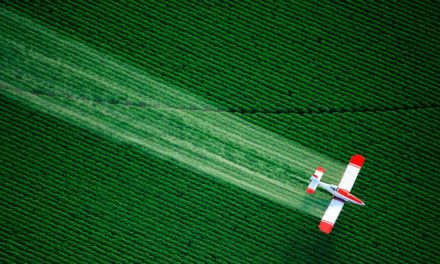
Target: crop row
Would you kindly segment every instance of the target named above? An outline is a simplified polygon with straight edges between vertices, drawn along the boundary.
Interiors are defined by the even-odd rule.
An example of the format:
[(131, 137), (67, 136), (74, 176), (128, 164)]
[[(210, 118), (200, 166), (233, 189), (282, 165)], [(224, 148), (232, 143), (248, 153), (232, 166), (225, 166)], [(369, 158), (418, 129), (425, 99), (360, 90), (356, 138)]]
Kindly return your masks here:
[[(76, 89), (79, 94), (85, 93), (90, 97), (104, 97), (101, 91), (105, 90), (105, 83), (96, 83), (96, 79), (93, 78), (93, 73), (86, 75), (73, 71), (79, 68), (86, 71), (94, 66), (87, 63), (88, 59), (84, 57), (80, 65), (65, 66), (69, 64), (63, 63), (61, 69), (68, 67), (73, 72), (77, 73), (77, 76), (69, 75), (70, 72), (58, 72), (60, 67), (57, 65), (52, 65), (45, 61), (35, 60), (25, 63), (10, 66), (10, 82), (24, 88), (28, 85), (27, 80), (21, 81), (14, 80), (14, 72), (23, 72), (30, 78), (39, 79), (40, 93), (46, 89), (48, 94), (56, 94), (63, 90), (57, 87), (69, 87), (73, 94)], [(135, 85), (134, 80), (128, 79), (115, 79), (114, 76), (112, 81), (118, 85), (124, 84), (126, 94), (132, 95), (127, 86), (134, 89)], [(143, 122), (150, 121), (152, 123), (161, 123), (162, 118), (153, 111), (148, 115), (138, 116), (137, 119), (142, 119)], [(117, 96), (110, 87), (107, 87), (105, 96)], [(66, 53), (71, 57), (75, 56), (77, 59), (81, 58), (81, 54), (74, 54)], [(103, 74), (100, 79), (107, 80), (107, 77), (112, 79), (110, 75)], [(51, 42), (44, 39), (40, 42), (51, 45)], [(177, 100), (175, 98), (167, 97), (167, 101)], [(174, 120), (166, 120), (167, 124), (175, 121)], [(202, 131), (199, 131), (199, 134), (206, 134)], [(127, 119), (130, 115), (124, 114)], [(97, 71), (102, 72), (98, 66)], [(170, 115), (166, 115), (167, 119), (169, 119)], [(184, 128), (190, 132), (187, 126)], [(274, 146), (277, 148), (283, 147), (281, 146)], [(136, 117), (139, 114), (130, 116)], [(175, 130), (183, 133), (179, 129)], [(40, 46), (36, 43), (35, 47)], [(142, 81), (137, 83), (143, 84)], [(237, 147), (231, 146), (235, 149)], [(35, 40), (31, 38), (29, 40)], [(176, 102), (179, 103), (178, 99)]]
[(87, 156), (88, 156), (88, 155), (87, 154)]
[[(156, 47), (153, 49), (158, 49), (162, 47), (167, 47), (169, 55), (171, 51), (169, 50), (173, 48), (173, 45), (171, 44), (169, 45), (161, 45), (161, 47)], [(141, 39), (136, 39), (136, 38), (132, 40), (133, 43), (137, 43), (141, 41)], [(230, 85), (232, 86), (228, 88), (234, 87), (232, 88), (243, 87), (240, 85)], [(377, 79), (381, 81), (381, 85), (383, 86), (384, 82), (383, 78), (379, 79)], [(164, 57), (162, 59), (161, 57), (159, 62), (160, 64), (160, 61), (163, 61), (167, 59), (168, 58)], [(267, 96), (270, 96), (270, 93), (269, 93), (263, 98), (267, 99)], [(197, 53), (199, 53), (203, 54), (203, 50), (201, 50)], [(356, 97), (349, 101), (356, 101)], [(213, 85), (210, 83), (206, 83), (211, 87)], [(260, 93), (259, 93), (255, 95), (257, 99)], [(229, 95), (231, 96), (227, 96), (228, 98), (232, 97), (233, 94)], [(252, 105), (252, 104), (247, 103), (248, 107)], [(222, 85), (222, 83), (218, 83), (215, 85)], [(231, 59), (229, 55), (228, 60), (230, 61), (232, 58)], [(206, 75), (209, 77), (211, 75), (207, 73)], [(177, 76), (173, 76), (173, 78), (177, 78)], [(223, 94), (223, 96), (226, 96), (228, 94)], [(421, 99), (417, 101), (425, 101)], [(168, 41), (166, 39), (162, 41)], [(147, 40), (143, 40), (144, 43)], [(200, 70), (203, 70), (203, 68), (200, 68)], [(271, 87), (272, 90), (275, 87)], [(283, 105), (285, 104), (280, 104), (280, 106)], [(277, 87), (277, 85), (273, 85), (276, 87)], [(233, 90), (229, 89), (227, 89), (231, 91)], [(160, 65), (158, 64), (157, 64), (158, 67)], [(371, 80), (368, 81), (371, 83)], [(235, 76), (231, 76), (231, 78), (233, 77)], [(272, 94), (276, 94), (274, 93), (272, 92)], [(236, 63), (235, 63), (236, 65), (238, 64)], [(252, 85), (252, 83), (249, 84)], [(378, 98), (379, 100), (381, 99), (379, 98)], [(167, 29), (162, 29), (165, 30)], [(171, 31), (170, 34), (172, 33)], [(130, 35), (125, 35), (128, 36)], [(235, 80), (237, 79), (236, 77)], [(225, 92), (224, 90), (223, 93)], [(280, 99), (279, 97), (278, 100)], [(135, 37), (134, 35), (133, 37)], [(166, 43), (168, 42), (164, 42)], [(162, 44), (164, 44), (163, 42)], [(373, 85), (375, 85), (374, 83)], [(302, 86), (304, 86), (303, 84)], [(426, 99), (425, 97), (424, 99)], [(231, 103), (233, 103), (232, 101)], [(215, 82), (215, 79), (214, 80)], [(223, 84), (224, 86), (224, 83)]]
[[(334, 120), (335, 116), (317, 116), (323, 125), (318, 129), (317, 133), (310, 133), (308, 138), (295, 136), (295, 140), (299, 140), (304, 144), (308, 145), (327, 136), (325, 131), (337, 129), (333, 124), (338, 124), (339, 135), (347, 135), (339, 140), (345, 144), (345, 149), (363, 149), (367, 159), (366, 165), (354, 189), (356, 192), (360, 192), (360, 196), (375, 197), (374, 206), (377, 212), (385, 215), (391, 225), (401, 225), (402, 230), (408, 229), (407, 223), (412, 223), (411, 230), (407, 230), (406, 235), (397, 238), (412, 244), (410, 237), (415, 236), (419, 233), (428, 233), (432, 230), (437, 230), (435, 221), (427, 221), (422, 224), (420, 222), (420, 216), (430, 212), (434, 214), (427, 217), (435, 219), (435, 205), (431, 200), (436, 197), (430, 195), (426, 196), (419, 192), (420, 188), (432, 191), (427, 193), (434, 193), (439, 184), (435, 182), (427, 183), (424, 178), (430, 171), (439, 169), (434, 156), (423, 155), (431, 151), (435, 154), (434, 143), (418, 155), (411, 153), (398, 147), (402, 145), (398, 138), (384, 136), (401, 133), (406, 125), (419, 124), (419, 129), (424, 128), (429, 130), (419, 132), (420, 135), (430, 135), (429, 126), (420, 125), (420, 119), (406, 119), (407, 123), (400, 123), (401, 128), (394, 132), (392, 126), (384, 126), (385, 120), (382, 114), (371, 115), (359, 114), (341, 114), (341, 120)], [(290, 117), (277, 115), (269, 116), (265, 115), (266, 119), (260, 125), (275, 130), (280, 129), (295, 131), (313, 131), (313, 123), (306, 119), (295, 117), (295, 122), (288, 122)], [(356, 125), (357, 130), (350, 134), (346, 134), (342, 131), (350, 127), (350, 123), (341, 126), (340, 123), (350, 117), (360, 119), (365, 125), (364, 129)], [(367, 226), (375, 223), (368, 217), (377, 218), (377, 214), (373, 213), (369, 214), (359, 211), (352, 215), (356, 218), (362, 216), (359, 222), (364, 222)], [(342, 150), (338, 153), (338, 144), (335, 144), (332, 153), (342, 157), (350, 155)], [(366, 142), (375, 142), (373, 146), (375, 157), (367, 155), (371, 150)], [(423, 142), (438, 142), (438, 138), (433, 134)], [(391, 119), (400, 118), (400, 113), (386, 114)], [(424, 118), (429, 123), (425, 116), (435, 116), (435, 110), (425, 112)], [(410, 175), (412, 182), (418, 184), (406, 184), (406, 175)], [(396, 223), (394, 219), (398, 218), (404, 215), (405, 221)], [(419, 246), (423, 245), (430, 251), (429, 243), (420, 242)], [(418, 199), (402, 199), (410, 194)], [(372, 178), (363, 178), (362, 175), (372, 175)], [(387, 210), (392, 202), (392, 210)], [(407, 213), (409, 209), (414, 213)], [(395, 157), (390, 159), (388, 155)], [(330, 143), (321, 142), (325, 145)], [(374, 130), (377, 134), (370, 132)], [(382, 200), (380, 197), (387, 198)], [(389, 142), (391, 140), (398, 140)]]
[[(63, 173), (69, 172), (69, 168), (73, 170), (73, 172), (77, 172), (73, 167), (73, 165), (69, 165), (69, 162), (66, 161), (68, 160), (64, 160), (63, 165)], [(49, 182), (45, 183), (50, 190), (50, 185), (55, 183), (58, 181), (54, 181), (57, 179), (51, 178), (53, 179), (49, 178)], [(61, 175), (63, 174), (59, 171), (54, 171), (56, 172), (49, 173), (49, 175)], [(72, 201), (73, 205), (76, 204), (82, 204), (81, 202), (76, 200), (72, 197)], [(37, 183), (34, 182), (32, 183), (25, 184), (22, 186), (31, 186)], [(47, 201), (50, 201), (50, 195), (49, 195), (43, 198)], [(171, 207), (172, 206), (172, 202), (168, 201), (169, 202), (165, 202), (165, 204)], [(56, 160), (50, 162), (51, 160), (49, 159), (49, 164), (57, 164)], [(31, 171), (33, 175), (38, 174), (38, 171), (32, 171), (31, 169)], [(193, 215), (187, 218), (191, 219), (194, 219), (194, 215)], [(43, 145), (44, 143), (49, 146), (51, 145), (46, 143), (47, 142), (42, 141)], [(273, 229), (271, 232), (269, 228), (268, 231), (273, 235)], [(81, 165), (81, 163), (76, 164), (76, 168), (77, 167)], [(26, 176), (27, 173), (24, 173), (21, 177)], [(37, 162), (36, 165), (41, 164), (41, 162)], [(206, 202), (206, 197), (205, 199), (201, 198), (201, 201), (205, 200)], [(95, 173), (100, 173), (98, 172), (102, 170), (98, 170), (97, 172), (92, 172)], [(160, 174), (160, 171), (156, 171), (156, 173)], [(125, 176), (128, 177), (131, 179), (133, 179), (128, 175)], [(174, 182), (173, 180), (173, 185), (176, 184), (175, 180)], [(64, 178), (65, 177), (69, 175), (64, 174)], [(60, 184), (54, 186), (61, 186), (61, 182)], [(249, 206), (249, 202), (246, 203), (246, 205)], [(182, 203), (179, 207), (183, 206), (183, 204)], [(184, 212), (189, 210), (190, 209), (186, 209)], [(45, 159), (50, 157), (45, 157), (43, 156)], [(202, 226), (201, 223), (198, 227)], [(243, 232), (246, 234), (249, 232)], [(102, 209), (98, 211), (101, 212)], [(56, 192), (56, 189), (53, 191)], [(105, 175), (101, 176), (104, 177)], [(73, 181), (73, 179), (70, 180)], [(167, 189), (163, 190), (166, 191), (166, 190)], [(55, 154), (57, 153), (56, 151)], [(71, 154), (70, 152), (69, 155)], [(29, 169), (31, 168), (30, 166)], [(153, 173), (155, 172), (154, 170)], [(94, 185), (96, 184), (91, 184)], [(112, 190), (115, 191), (117, 190)], [(200, 199), (195, 199), (198, 200)]]
[[(175, 82), (232, 109), (269, 109), (286, 108), (322, 111), (328, 109), (351, 109), (355, 103), (362, 109), (383, 109), (414, 105), (429, 106), (436, 99), (436, 90), (426, 93), (436, 82), (436, 75), (429, 67), (432, 61), (428, 56), (430, 52), (405, 65), (394, 67), (390, 55), (401, 55), (387, 39), (381, 47), (390, 50), (385, 57), (375, 58), (375, 49), (367, 49), (367, 57), (357, 61), (348, 61), (358, 57), (352, 45), (334, 46), (337, 41), (326, 43), (332, 31), (341, 21), (329, 21), (328, 14), (312, 28), (297, 35), (299, 41), (305, 43), (289, 54), (288, 37), (285, 30), (279, 39), (270, 30), (270, 23), (282, 23), (289, 18), (285, 11), (272, 18), (269, 5), (262, 4), (264, 8), (250, 11), (257, 16), (242, 14), (243, 6), (236, 2), (236, 10), (244, 19), (217, 25), (222, 10), (214, 7), (206, 17), (193, 13), (189, 5), (172, 4), (168, 13), (151, 11), (150, 16), (162, 20), (143, 26), (138, 24), (130, 9), (98, 3), (85, 8), (81, 5), (70, 6), (78, 13), (70, 15), (62, 8), (55, 11), (66, 16), (57, 22), (49, 17), (39, 16), (42, 20), (56, 26), (60, 23), (71, 23), (71, 35), (76, 30), (82, 34), (75, 37), (90, 40), (95, 45), (123, 56), (123, 60), (136, 64), (156, 74), (164, 74)], [(364, 257), (372, 261), (367, 255), (377, 254), (377, 259), (400, 261), (435, 259), (435, 241), (423, 239), (438, 233), (436, 204), (435, 189), (439, 186), (436, 181), (426, 181), (426, 176), (439, 169), (435, 160), (439, 138), (431, 129), (439, 126), (433, 117), (437, 115), (438, 109), (429, 110), (323, 115), (243, 115), (239, 116), (290, 139), (326, 152), (336, 158), (344, 161), (354, 151), (367, 155), (367, 163), (354, 189), (360, 196), (369, 198), (367, 209), (349, 208), (340, 218), (335, 231), (344, 233), (344, 240), (335, 233), (335, 239), (341, 247), (335, 248), (333, 255), (343, 260), (356, 259), (347, 249), (364, 234), (369, 234), (362, 239), (368, 244), (355, 254), (360, 261)], [(270, 205), (271, 211), (264, 210), (250, 227), (241, 219), (258, 209), (258, 205), (251, 202), (256, 197), (245, 195), (242, 202), (232, 202), (233, 194), (223, 195), (232, 189), (211, 181), (201, 184), (203, 177), (195, 178), (179, 170), (175, 172), (171, 164), (150, 166), (140, 161), (146, 155), (127, 153), (125, 162), (135, 161), (138, 166), (122, 171), (126, 178), (120, 177), (113, 184), (125, 184), (126, 188), (113, 190), (119, 195), (132, 188), (131, 195), (139, 198), (142, 185), (153, 194), (168, 192), (175, 194), (157, 198), (151, 208), (160, 208), (168, 204), (177, 212), (186, 215), (183, 220), (167, 215), (170, 228), (153, 234), (173, 233), (167, 243), (173, 247), (169, 252), (177, 253), (184, 246), (175, 242), (181, 241), (174, 230), (182, 230), (182, 226), (201, 225), (203, 220), (211, 222), (201, 234), (209, 234), (201, 244), (191, 243), (196, 249), (188, 260), (205, 260), (210, 257), (207, 251), (223, 253), (223, 260), (233, 258), (234, 254), (225, 255), (235, 245), (244, 244), (235, 251), (242, 252), (256, 252), (260, 261), (278, 260), (289, 247), (285, 244), (280, 251), (273, 250), (272, 243), (288, 242), (290, 235), (295, 236), (300, 249), (310, 249), (316, 259), (320, 255), (306, 244), (320, 239), (316, 236), (299, 234), (305, 230), (302, 217), (273, 212), (279, 208)], [(122, 175), (114, 166), (122, 166), (116, 161), (121, 155), (111, 147), (82, 145), (69, 151), (56, 146), (50, 155), (35, 159), (36, 167), (28, 165), (36, 175), (46, 158), (55, 164), (64, 159), (79, 161), (78, 167), (68, 161), (65, 168), (49, 169), (51, 180), (61, 183), (58, 175), (70, 170), (81, 175), (98, 175), (106, 180), (109, 174)], [(46, 62), (32, 61), (21, 66), (14, 62), (9, 71), (29, 72), (32, 80), (43, 80), (48, 87), (59, 88), (66, 81), (79, 91), (98, 96), (103, 86), (94, 84), (90, 74), (83, 79), (64, 73), (57, 78), (49, 74), (55, 70)], [(47, 57), (68, 58), (71, 66), (91, 68), (92, 63), (86, 63), (87, 56), (78, 55), (79, 50), (70, 48)], [(212, 198), (182, 194), (190, 203), (173, 201), (180, 192), (178, 187), (205, 189), (210, 194), (215, 193)], [(365, 68), (369, 65), (378, 66), (376, 72), (351, 71), (342, 81), (325, 81), (333, 72), (342, 73), (345, 68)], [(58, 41), (45, 42), (48, 38), (22, 38), (9, 33), (16, 40), (27, 41), (39, 51), (47, 50)], [(53, 146), (53, 140), (59, 140), (61, 132), (49, 138), (27, 134), (28, 129), (22, 129), (14, 133), (41, 140), (46, 146)], [(172, 119), (169, 125), (176, 129), (176, 136), (181, 132), (198, 132), (197, 137), (207, 137), (212, 135), (191, 129)], [(134, 80), (111, 77), (108, 71), (100, 77), (120, 83), (127, 82), (133, 91), (141, 93), (145, 87), (136, 87)], [(221, 200), (224, 209), (202, 210), (203, 206), (194, 201), (205, 200), (210, 201)], [(106, 14), (106, 31), (91, 25), (102, 12)], [(159, 116), (135, 112), (123, 113), (132, 119), (145, 118), (151, 121)], [(305, 2), (302, 8), (308, 12), (292, 14), (309, 19), (314, 7)], [(102, 239), (103, 222), (97, 230), (86, 223), (81, 225), (95, 231), (94, 236)], [(222, 238), (232, 242), (231, 246), (215, 247), (214, 241)], [(29, 81), (15, 80), (13, 75), (7, 75), (12, 84), (32, 86)], [(409, 34), (414, 31), (412, 25), (401, 24), (405, 27), (394, 31)], [(433, 42), (421, 37), (420, 46), (432, 50)], [(314, 44), (314, 36), (319, 32), (326, 40), (319, 46)], [(372, 23), (367, 29), (374, 33), (365, 36), (372, 40), (379, 29)], [(93, 197), (82, 194), (83, 200), (74, 200), (78, 204), (88, 204)], [(290, 84), (296, 86), (293, 96), (288, 96), (284, 87)], [(27, 138), (10, 136), (9, 142), (23, 142)], [(97, 195), (110, 196), (109, 191), (95, 189)], [(41, 122), (52, 124), (44, 118), (33, 124), (32, 132)], [(315, 63), (323, 68), (301, 67), (307, 63)], [(395, 88), (404, 85), (414, 86), (402, 92)], [(106, 212), (111, 209), (99, 204), (95, 209)], [(110, 89), (104, 97), (119, 96)], [(234, 229), (237, 235), (222, 227), (222, 223)], [(139, 35), (147, 27), (153, 35)], [(102, 37), (112, 39), (107, 45), (100, 42)], [(180, 64), (187, 62), (187, 70), (179, 71)], [(68, 181), (81, 186), (76, 178), (70, 177)], [(252, 259), (252, 253), (243, 253), (244, 259)], [(134, 179), (135, 186), (127, 186), (128, 179)], [(185, 183), (169, 182), (186, 177)], [(152, 241), (156, 248), (162, 249), (159, 241)], [(183, 15), (183, 20), (178, 21), (174, 19), (177, 14)], [(79, 156), (90, 158), (90, 163), (85, 163)], [(103, 185), (102, 180), (94, 180), (93, 185)], [(144, 52), (136, 51), (144, 41)], [(227, 214), (232, 214), (236, 219), (224, 219)], [(369, 44), (367, 40), (358, 42), (359, 46)], [(11, 155), (17, 151), (12, 148), (6, 148)], [(94, 29), (96, 36), (85, 36)], [(353, 91), (364, 94), (357, 99)], [(50, 194), (57, 194), (58, 189), (53, 187)], [(187, 18), (195, 18), (202, 23), (195, 23)], [(427, 65), (426, 69), (420, 70), (420, 63)], [(97, 67), (91, 74), (99, 73), (101, 68)], [(163, 180), (156, 181), (157, 174), (163, 176)], [(312, 107), (318, 100), (323, 106)], [(62, 146), (66, 148), (71, 144), (67, 140)], [(421, 195), (420, 189), (426, 190), (428, 195)], [(328, 53), (332, 56), (331, 61), (323, 55)], [(139, 208), (135, 206), (136, 214), (142, 215)], [(21, 171), (20, 176), (28, 174), (26, 169)], [(312, 74), (317, 80), (306, 80)], [(54, 202), (47, 208), (58, 208)], [(202, 211), (202, 216), (196, 217), (197, 210)], [(250, 49), (254, 42), (261, 46)], [(380, 16), (373, 16), (374, 20), (381, 21)], [(63, 132), (73, 128), (63, 126)], [(149, 180), (141, 180), (141, 173)], [(350, 51), (345, 54), (341, 50), (346, 48)], [(391, 62), (389, 69), (382, 66)], [(146, 182), (160, 186), (150, 187)], [(136, 201), (124, 196), (130, 203)], [(198, 259), (195, 252), (203, 254)], [(426, 218), (422, 225), (419, 218)], [(140, 6), (131, 6), (142, 11)], [(45, 205), (36, 203), (36, 208)], [(49, 242), (40, 240), (43, 245)], [(112, 11), (118, 7), (120, 12)], [(250, 242), (255, 235), (256, 241)], [(228, 30), (233, 33), (226, 36)], [(48, 66), (47, 71), (40, 70)], [(194, 218), (194, 223), (187, 222)]]
[[(307, 105), (313, 105), (313, 102), (309, 101), (309, 103), (307, 100), (303, 100), (306, 106)], [(41, 43), (46, 43), (43, 41), (41, 41)], [(355, 98), (353, 98), (351, 99), (355, 100)], [(85, 87), (83, 86), (82, 86), (80, 87)], [(238, 99), (237, 101), (239, 101)]]
[[(128, 15), (126, 15), (124, 20), (125, 21), (121, 21), (117, 24), (124, 23), (134, 23), (135, 26), (137, 21)], [(181, 5), (169, 10), (171, 12), (175, 10), (179, 10), (182, 12), (187, 12), (185, 11), (181, 11), (185, 9), (185, 5)], [(96, 9), (92, 9), (95, 7), (93, 6), (92, 6), (88, 9), (83, 11), (87, 12), (85, 13), (96, 11)], [(251, 28), (261, 28), (265, 26), (263, 25), (260, 25), (256, 26)], [(258, 23), (259, 20), (250, 20), (249, 18), (248, 23), (249, 21), (251, 22)], [(219, 32), (216, 32), (222, 29), (220, 28), (215, 31), (209, 33), (217, 34)], [(208, 14), (212, 15), (218, 15), (219, 12), (214, 12)], [(283, 14), (281, 13), (276, 17), (281, 17), (282, 19)], [(82, 7), (77, 5), (76, 9), (81, 9)], [(106, 14), (111, 14), (112, 10), (107, 10), (110, 11)], [(221, 35), (217, 36), (216, 37), (220, 38), (223, 36)], [(263, 15), (262, 18), (269, 17)], [(140, 6), (136, 7), (141, 10)], [(152, 9), (151, 12), (154, 12), (154, 9)], [(175, 15), (172, 12), (171, 15)], [(241, 27), (237, 27), (238, 30)], [(269, 32), (270, 31), (266, 31), (265, 33)], [(127, 17), (129, 18), (131, 19), (127, 19)], [(113, 23), (109, 23), (110, 25)], [(234, 43), (238, 43), (240, 42), (236, 42)]]
[[(91, 155), (90, 154), (86, 155), (82, 154), (86, 157), (90, 157)], [(99, 166), (99, 163), (98, 164)], [(99, 167), (98, 168), (99, 170)]]
[[(91, 155), (86, 155), (86, 157), (89, 156)], [(43, 140), (43, 142), (44, 142), (44, 141)], [(83, 155), (84, 155), (84, 154), (83, 153)]]

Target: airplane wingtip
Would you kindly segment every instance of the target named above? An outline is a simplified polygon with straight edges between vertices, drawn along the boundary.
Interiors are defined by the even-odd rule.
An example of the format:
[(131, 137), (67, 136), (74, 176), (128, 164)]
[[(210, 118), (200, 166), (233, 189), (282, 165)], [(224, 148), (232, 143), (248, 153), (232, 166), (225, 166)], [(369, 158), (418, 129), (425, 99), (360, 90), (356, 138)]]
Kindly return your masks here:
[(359, 167), (363, 167), (362, 166), (365, 160), (365, 157), (359, 154), (356, 154), (352, 156), (350, 160), (350, 163)]
[(321, 231), (327, 234), (329, 234), (331, 231), (333, 227), (333, 224), (329, 222), (325, 221), (321, 221), (319, 227)]
[(315, 192), (315, 190), (311, 188), (307, 188), (306, 192), (310, 194), (314, 194)]

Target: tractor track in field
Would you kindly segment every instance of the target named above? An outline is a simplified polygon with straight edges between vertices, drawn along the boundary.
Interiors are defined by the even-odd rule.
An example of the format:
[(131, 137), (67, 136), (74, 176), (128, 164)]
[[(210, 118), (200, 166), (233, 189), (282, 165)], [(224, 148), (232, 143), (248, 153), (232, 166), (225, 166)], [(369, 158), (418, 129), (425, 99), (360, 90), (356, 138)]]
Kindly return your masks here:
[[(363, 106), (356, 109), (334, 109), (326, 110), (322, 109), (305, 111), (297, 109), (233, 109), (211, 108), (202, 108), (171, 105), (152, 105), (147, 102), (141, 101), (133, 101), (127, 100), (125, 101), (118, 98), (92, 98), (87, 95), (67, 94), (63, 94), (56, 92), (50, 92), (42, 90), (34, 90), (30, 92), (35, 95), (45, 96), (53, 98), (64, 99), (75, 101), (91, 102), (101, 104), (105, 104), (130, 108), (162, 110), (176, 110), (190, 112), (202, 112), (225, 113), (254, 114), (282, 114), (305, 115), (325, 115), (351, 113), (367, 113), (396, 112), (417, 110), (440, 109), (440, 105), (411, 105), (407, 106), (385, 107), (381, 106), (364, 108)], [(19, 88), (14, 88), (16, 92), (20, 92)], [(0, 83), (1, 87), (6, 88), (5, 86)]]

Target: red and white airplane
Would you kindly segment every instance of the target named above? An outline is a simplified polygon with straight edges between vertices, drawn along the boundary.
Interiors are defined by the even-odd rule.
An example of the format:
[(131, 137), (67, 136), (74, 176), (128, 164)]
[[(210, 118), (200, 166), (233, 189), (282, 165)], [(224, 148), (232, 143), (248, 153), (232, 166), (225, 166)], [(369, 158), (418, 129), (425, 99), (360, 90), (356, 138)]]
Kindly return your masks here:
[(361, 155), (357, 154), (352, 156), (348, 165), (338, 186), (325, 183), (320, 181), (325, 171), (323, 167), (318, 167), (315, 172), (311, 177), (311, 181), (307, 188), (307, 193), (313, 194), (318, 186), (322, 187), (333, 195), (333, 198), (330, 203), (322, 218), (319, 226), (320, 230), (328, 234), (330, 233), (345, 203), (351, 203), (362, 206), (365, 205), (363, 201), (351, 194), (350, 191), (365, 160), (365, 158)]

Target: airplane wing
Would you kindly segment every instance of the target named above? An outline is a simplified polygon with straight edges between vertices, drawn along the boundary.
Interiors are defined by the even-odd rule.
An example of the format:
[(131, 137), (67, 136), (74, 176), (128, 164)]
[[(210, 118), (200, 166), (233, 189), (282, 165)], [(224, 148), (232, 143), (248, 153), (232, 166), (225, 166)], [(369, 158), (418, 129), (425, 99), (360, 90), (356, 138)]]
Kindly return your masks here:
[[(346, 190), (350, 192), (361, 168), (365, 160), (365, 158), (361, 155), (357, 154), (352, 156), (348, 165), (339, 184), (338, 188)], [(344, 205), (343, 201), (337, 198), (333, 198), (330, 203), (327, 209), (322, 218), (319, 226), (320, 230), (328, 234), (330, 233)]]
[(331, 231), (344, 205), (344, 202), (336, 198), (333, 198), (330, 203), (329, 206), (323, 216), (320, 223), (319, 227), (322, 232), (329, 234)]
[(346, 190), (350, 192), (360, 170), (366, 158), (361, 155), (357, 154), (351, 157), (349, 164), (346, 169), (340, 182), (338, 188)]

